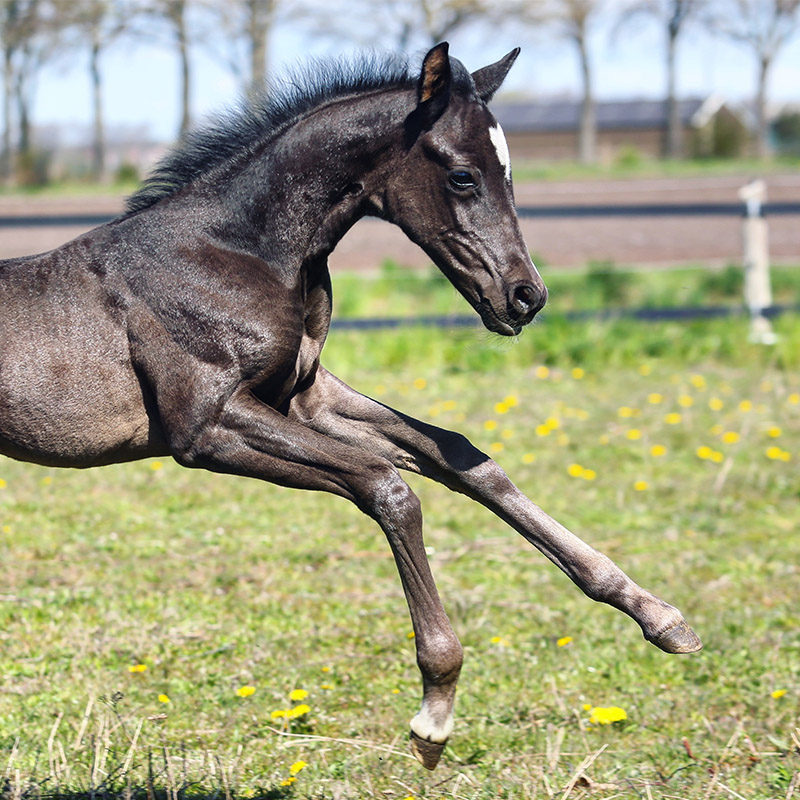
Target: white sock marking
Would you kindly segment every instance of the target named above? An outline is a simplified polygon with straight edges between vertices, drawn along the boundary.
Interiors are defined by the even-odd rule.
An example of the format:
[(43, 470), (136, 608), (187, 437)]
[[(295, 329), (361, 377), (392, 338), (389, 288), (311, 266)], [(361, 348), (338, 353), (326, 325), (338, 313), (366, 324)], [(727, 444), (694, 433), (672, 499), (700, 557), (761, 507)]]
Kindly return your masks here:
[(410, 728), (418, 737), (432, 742), (441, 744), (446, 742), (453, 730), (454, 721), (452, 709), (443, 723), (439, 722), (438, 723), (427, 704), (424, 700), (420, 710), (410, 722)]
[(507, 142), (502, 129), (498, 122), (496, 126), (489, 129), (489, 135), (497, 153), (498, 158), (505, 171), (505, 176), (507, 181), (511, 181), (511, 160)]

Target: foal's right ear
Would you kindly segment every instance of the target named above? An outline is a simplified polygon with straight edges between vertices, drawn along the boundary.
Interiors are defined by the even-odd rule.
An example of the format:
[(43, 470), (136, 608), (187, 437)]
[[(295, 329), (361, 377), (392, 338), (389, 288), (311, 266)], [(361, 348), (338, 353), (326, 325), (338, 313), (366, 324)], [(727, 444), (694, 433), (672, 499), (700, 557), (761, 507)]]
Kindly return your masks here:
[(450, 102), (450, 91), (452, 79), (448, 43), (444, 42), (432, 48), (424, 57), (417, 89), (417, 107), (407, 120), (407, 133), (413, 133), (414, 138), (423, 131), (431, 128), (436, 121), (444, 112)]

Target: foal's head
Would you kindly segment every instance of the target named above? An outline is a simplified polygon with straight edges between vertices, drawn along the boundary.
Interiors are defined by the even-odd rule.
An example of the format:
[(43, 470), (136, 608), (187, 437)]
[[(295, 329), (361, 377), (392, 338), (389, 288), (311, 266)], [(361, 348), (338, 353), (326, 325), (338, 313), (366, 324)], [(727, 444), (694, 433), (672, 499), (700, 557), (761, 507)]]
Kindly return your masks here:
[(529, 255), (519, 227), (514, 206), (509, 155), (503, 132), (486, 105), (499, 87), (519, 52), (515, 50), (499, 61), (470, 75), (460, 62), (449, 57), (447, 43), (434, 47), (424, 59), (417, 89), (417, 105), (405, 121), (406, 155), (390, 178), (386, 198), (390, 218), (399, 225), (413, 241), (420, 245), (477, 311), (488, 329), (504, 335), (515, 335), (530, 321), (546, 302), (547, 290)]

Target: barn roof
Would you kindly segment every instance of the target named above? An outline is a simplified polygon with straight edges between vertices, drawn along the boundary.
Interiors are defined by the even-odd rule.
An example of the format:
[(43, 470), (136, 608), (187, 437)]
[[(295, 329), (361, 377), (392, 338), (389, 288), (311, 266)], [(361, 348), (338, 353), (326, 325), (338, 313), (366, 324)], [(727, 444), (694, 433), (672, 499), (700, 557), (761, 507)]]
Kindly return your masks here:
[[(504, 101), (500, 98), (492, 107), (493, 113), (506, 132), (512, 133), (533, 132), (559, 132), (576, 130), (579, 126), (581, 105), (579, 101)], [(597, 126), (598, 130), (667, 128), (667, 102), (660, 100), (626, 100), (622, 101), (601, 101), (595, 103)], [(716, 113), (724, 103), (720, 98), (710, 97), (705, 99), (695, 98), (678, 101), (679, 114), (683, 125), (701, 126)]]

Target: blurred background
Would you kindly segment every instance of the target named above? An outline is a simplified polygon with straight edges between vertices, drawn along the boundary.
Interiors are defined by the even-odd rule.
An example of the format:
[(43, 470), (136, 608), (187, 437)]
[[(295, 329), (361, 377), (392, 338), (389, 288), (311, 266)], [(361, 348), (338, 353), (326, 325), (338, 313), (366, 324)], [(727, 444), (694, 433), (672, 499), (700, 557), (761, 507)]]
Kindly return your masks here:
[[(448, 39), (453, 54), (474, 70), (520, 45), (523, 51), (492, 108), (507, 134), (514, 165), (518, 205), (526, 211), (525, 234), (539, 264), (581, 266), (593, 262), (643, 265), (698, 261), (712, 268), (740, 258), (739, 212), (688, 214), (676, 206), (688, 203), (737, 203), (739, 187), (754, 177), (766, 178), (767, 202), (800, 201), (800, 2), (794, 0), (288, 0), (3, 0), (0, 4), (0, 40), (3, 56), (0, 217), (11, 217), (0, 229), (0, 258), (51, 248), (122, 209), (122, 198), (181, 134), (214, 111), (233, 106), (254, 87), (274, 82), (311, 57), (345, 56), (368, 48), (406, 53), (413, 65), (431, 44)], [(376, 270), (388, 259), (398, 265), (427, 269), (429, 261), (397, 231), (372, 220), (355, 228), (332, 257), (333, 268)], [(785, 209), (770, 221), (770, 253), (784, 263), (800, 263), (800, 218)], [(597, 216), (597, 205), (674, 205), (668, 216)], [(35, 229), (16, 216), (38, 215)]]

